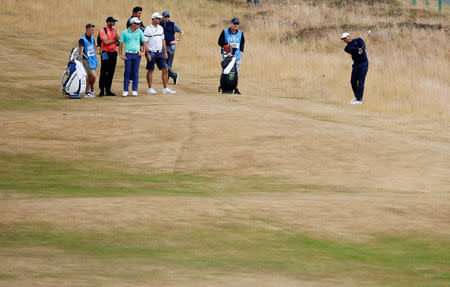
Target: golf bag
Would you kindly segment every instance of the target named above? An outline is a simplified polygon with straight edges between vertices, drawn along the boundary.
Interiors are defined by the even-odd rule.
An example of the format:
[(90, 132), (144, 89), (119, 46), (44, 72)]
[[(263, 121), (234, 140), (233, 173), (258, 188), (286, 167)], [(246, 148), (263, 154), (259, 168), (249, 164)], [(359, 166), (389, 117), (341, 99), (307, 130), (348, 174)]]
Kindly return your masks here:
[(232, 53), (227, 54), (221, 63), (222, 69), (222, 73), (220, 79), (220, 85), (218, 89), (219, 92), (222, 92), (222, 94), (232, 94), (236, 88), (238, 83), (238, 74), (236, 66), (236, 56)]
[(61, 88), (63, 95), (67, 95), (71, 98), (80, 98), (80, 94), (84, 94), (86, 89), (87, 76), (82, 63), (76, 59), (77, 46), (71, 50), (71, 52), (67, 66), (67, 67), (62, 74), (61, 79)]

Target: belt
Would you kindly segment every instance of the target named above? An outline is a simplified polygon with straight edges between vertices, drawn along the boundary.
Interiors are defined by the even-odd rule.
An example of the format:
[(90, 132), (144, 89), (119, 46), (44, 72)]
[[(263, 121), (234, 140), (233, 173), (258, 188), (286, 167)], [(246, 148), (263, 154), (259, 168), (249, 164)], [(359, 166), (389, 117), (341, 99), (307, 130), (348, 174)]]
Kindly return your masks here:
[(151, 52), (159, 53), (163, 52), (163, 50), (148, 50)]
[(140, 52), (138, 51), (126, 51), (126, 53), (134, 54), (138, 54)]

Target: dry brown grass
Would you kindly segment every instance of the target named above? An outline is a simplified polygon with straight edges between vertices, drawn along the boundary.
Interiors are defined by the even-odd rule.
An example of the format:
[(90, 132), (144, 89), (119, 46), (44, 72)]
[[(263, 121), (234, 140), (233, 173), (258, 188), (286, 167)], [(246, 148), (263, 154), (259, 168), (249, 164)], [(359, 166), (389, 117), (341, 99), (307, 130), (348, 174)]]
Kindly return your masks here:
[[(269, 274), (261, 272), (250, 273), (246, 272), (213, 272), (209, 270), (202, 271), (186, 268), (170, 266), (156, 266), (145, 261), (115, 260), (106, 260), (82, 257), (66, 251), (64, 257), (55, 255), (61, 255), (61, 251), (57, 249), (37, 248), (12, 248), (8, 250), (0, 249), (0, 256), (7, 260), (8, 264), (2, 271), (16, 277), (14, 281), (7, 282), (7, 287), (39, 286), (59, 287), (64, 285), (74, 286), (141, 287), (151, 286), (160, 287), (192, 287), (201, 286), (224, 287), (232, 286), (243, 287), (253, 286), (272, 287), (282, 286), (289, 287), (299, 286), (312, 287), (349, 287), (358, 286), (352, 279), (344, 276), (338, 276), (334, 279), (329, 279), (318, 281), (306, 276), (302, 278), (281, 274)], [(52, 273), (64, 274), (63, 278), (58, 276), (52, 277), (45, 276)], [(129, 279), (121, 280), (119, 276), (128, 275)], [(94, 274), (91, 270), (102, 270), (100, 274)], [(32, 253), (41, 257), (31, 256)], [(22, 274), (16, 271), (23, 270)]]
[[(313, 5), (300, 1), (275, 1), (270, 4), (264, 3), (259, 9), (247, 9), (243, 5), (202, 0), (198, 1), (168, 1), (163, 4), (136, 2), (144, 8), (143, 21), (148, 25), (149, 17), (153, 11), (171, 10), (174, 19), (187, 33), (177, 52), (176, 67), (188, 75), (196, 75), (203, 79), (217, 77), (219, 50), (216, 43), (220, 30), (227, 26), (231, 16), (240, 16), (247, 41), (241, 85), (246, 88), (246, 82), (253, 82), (266, 88), (263, 96), (275, 96), (279, 93), (287, 93), (291, 96), (305, 98), (330, 104), (346, 104), (352, 97), (349, 81), (351, 61), (348, 55), (343, 52), (343, 44), (339, 39), (340, 33), (346, 30), (365, 39), (367, 43), (370, 66), (367, 80), (365, 110), (392, 114), (402, 114), (448, 121), (450, 112), (449, 77), (448, 79), (450, 53), (448, 47), (448, 7), (444, 4), (444, 11), (438, 13), (435, 8), (425, 9), (422, 2), (414, 10), (408, 1), (401, 1), (396, 4), (380, 4), (373, 6), (362, 3), (352, 7), (336, 7), (325, 1)], [(90, 21), (101, 27), (108, 14), (119, 18), (118, 26), (123, 28), (131, 10), (129, 2), (117, 1), (58, 1), (54, 3), (50, 1), (29, 2), (25, 1), (2, 1), (1, 6), (3, 13), (0, 24), (5, 27), (25, 17), (18, 28), (52, 37), (58, 42), (57, 47), (67, 50), (83, 32), (83, 25)], [(245, 89), (246, 94), (255, 94), (250, 86)], [(371, 38), (367, 37), (367, 29), (372, 29), (374, 33)], [(202, 89), (202, 84), (198, 83), (197, 89)]]
[(291, 232), (297, 232), (318, 238), (338, 240), (345, 240), (351, 242), (366, 242), (382, 234), (431, 234), (437, 238), (445, 239), (450, 237), (448, 228), (449, 206), (447, 202), (441, 200), (442, 195), (436, 193), (425, 196), (419, 193), (406, 195), (399, 193), (373, 192), (369, 194), (364, 192), (340, 193), (323, 192), (319, 194), (291, 194), (287, 193), (269, 194), (242, 194), (238, 197), (216, 198), (187, 198), (183, 197), (173, 198), (162, 197), (106, 198), (95, 199), (89, 198), (39, 200), (12, 200), (0, 202), (0, 223), (5, 225), (25, 222), (31, 220), (35, 222), (49, 224), (67, 232), (87, 232), (137, 234), (149, 234), (155, 231), (164, 229), (167, 238), (152, 239), (162, 243), (167, 243), (175, 246), (179, 244), (169, 234), (176, 234), (183, 230), (192, 228), (218, 230), (224, 225), (235, 225), (251, 229), (261, 229)]
[[(449, 240), (450, 134), (448, 124), (450, 120), (448, 26), (448, 8), (440, 14), (402, 4), (395, 9), (385, 4), (374, 9), (366, 5), (351, 10), (323, 5), (311, 6), (299, 1), (281, 1), (250, 10), (243, 5), (231, 6), (223, 1), (167, 1), (163, 3), (137, 1), (144, 9), (143, 21), (147, 24), (152, 11), (171, 10), (174, 20), (187, 32), (176, 55), (175, 67), (183, 74), (175, 96), (143, 96), (133, 99), (120, 98), (73, 101), (64, 100), (58, 95), (59, 76), (66, 64), (68, 51), (82, 33), (87, 22), (92, 22), (101, 27), (106, 17), (112, 15), (120, 19), (119, 26), (123, 28), (133, 5), (126, 1), (4, 1), (0, 2), (0, 54), (1, 82), (0, 100), (33, 99), (31, 106), (4, 106), (0, 118), (1, 133), (0, 152), (69, 161), (87, 159), (96, 161), (94, 168), (104, 168), (111, 162), (124, 173), (203, 173), (220, 178), (258, 177), (279, 179), (292, 186), (306, 186), (317, 192), (244, 193), (221, 194), (219, 198), (126, 197), (93, 199), (26, 199), (16, 196), (0, 197), (0, 223), (46, 222), (59, 230), (89, 232), (144, 232), (160, 227), (185, 230), (212, 227), (216, 224), (235, 224), (249, 228), (294, 232), (327, 239), (365, 243), (381, 234), (423, 234), (444, 240)], [(2, 273), (18, 276), (6, 286), (61, 286), (65, 283), (81, 286), (96, 282), (98, 286), (138, 286), (150, 282), (156, 286), (361, 286), (342, 273), (323, 278), (302, 278), (279, 274), (246, 273), (177, 268), (172, 266), (151, 266), (136, 262), (112, 262), (49, 249), (2, 248), (0, 264), (9, 268)], [(216, 97), (219, 73), (217, 37), (232, 16), (240, 16), (247, 43), (240, 85), (245, 94), (241, 97)], [(362, 107), (347, 106), (347, 102), (351, 97), (349, 78), (351, 62), (339, 40), (343, 25), (353, 25), (350, 31), (364, 37), (368, 27), (374, 26), (375, 35), (367, 40), (370, 66), (366, 89), (366, 101)], [(110, 279), (124, 265), (143, 277), (132, 281)], [(123, 64), (119, 63), (113, 88), (120, 92)], [(25, 37), (12, 37), (11, 30), (24, 33)], [(413, 23), (432, 25), (428, 28), (415, 27)], [(66, 278), (51, 277), (52, 270)], [(18, 50), (23, 51), (20, 57), (10, 57)], [(157, 268), (161, 277), (150, 277)], [(143, 95), (146, 85), (141, 83), (139, 92)], [(89, 273), (103, 268), (103, 273)], [(386, 26), (386, 23), (408, 24)], [(157, 73), (156, 84), (161, 84)]]

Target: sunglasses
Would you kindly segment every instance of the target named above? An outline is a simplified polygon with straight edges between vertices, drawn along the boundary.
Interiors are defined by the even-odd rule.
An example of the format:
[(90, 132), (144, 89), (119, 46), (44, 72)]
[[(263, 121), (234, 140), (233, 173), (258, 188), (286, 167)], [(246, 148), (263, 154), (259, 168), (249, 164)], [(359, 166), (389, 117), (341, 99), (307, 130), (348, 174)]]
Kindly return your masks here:
[(238, 25), (241, 23), (237, 22), (235, 23), (233, 23), (231, 24)]

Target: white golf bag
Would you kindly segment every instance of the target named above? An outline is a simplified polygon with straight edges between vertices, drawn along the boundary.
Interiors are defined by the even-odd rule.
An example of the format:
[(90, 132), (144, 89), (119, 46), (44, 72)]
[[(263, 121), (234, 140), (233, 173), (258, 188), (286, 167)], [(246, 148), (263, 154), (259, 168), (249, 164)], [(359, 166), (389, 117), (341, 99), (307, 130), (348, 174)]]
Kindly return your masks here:
[(84, 94), (86, 89), (87, 74), (86, 73), (82, 63), (76, 59), (77, 51), (78, 47), (74, 47), (71, 51), (67, 67), (62, 74), (61, 79), (61, 88), (63, 95), (67, 95), (71, 98), (80, 98), (80, 94)]

